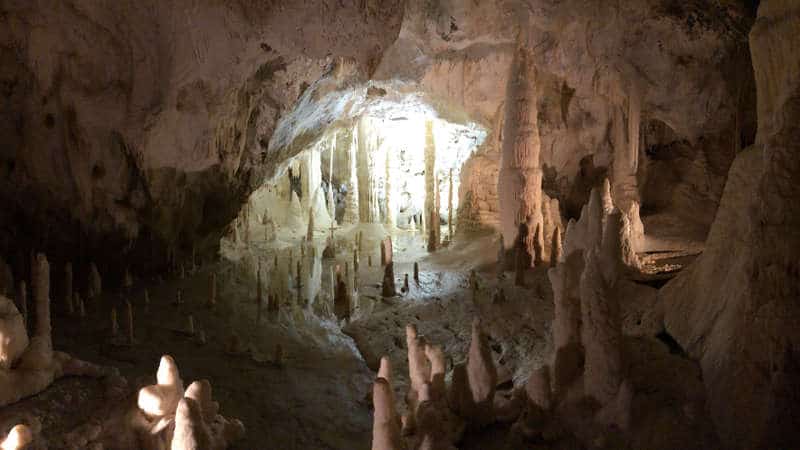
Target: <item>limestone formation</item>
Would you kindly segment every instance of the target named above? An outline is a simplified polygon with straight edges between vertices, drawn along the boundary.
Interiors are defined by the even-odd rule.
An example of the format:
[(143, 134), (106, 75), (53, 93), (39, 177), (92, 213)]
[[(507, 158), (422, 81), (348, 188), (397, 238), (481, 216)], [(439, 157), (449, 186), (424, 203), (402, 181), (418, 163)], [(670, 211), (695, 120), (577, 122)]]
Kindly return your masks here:
[(334, 299), (334, 314), (339, 320), (350, 321), (350, 295), (349, 290), (345, 281), (339, 273), (337, 276), (336, 291)]
[(533, 247), (534, 267), (540, 267), (544, 262), (542, 241), (543, 243), (543, 235), (542, 226), (539, 224), (537, 224), (535, 230), (533, 238)]
[(581, 314), (581, 341), (585, 351), (584, 380), (584, 390), (587, 396), (593, 397), (602, 405), (608, 404), (615, 398), (624, 376), (622, 354), (622, 334), (619, 307), (615, 298), (608, 293), (606, 283), (601, 273), (598, 258), (593, 250), (586, 254), (584, 270), (580, 280)]
[(525, 390), (527, 402), (528, 421), (535, 422), (541, 422), (550, 412), (553, 405), (551, 394), (550, 371), (547, 366), (542, 366), (532, 372), (525, 385)]
[(431, 370), (429, 382), (430, 388), (430, 399), (437, 400), (444, 397), (445, 393), (445, 380), (446, 362), (442, 347), (437, 345), (426, 344), (424, 349), (425, 355), (429, 362)]
[(397, 419), (397, 414), (394, 402), (394, 397), (390, 383), (385, 378), (377, 378), (373, 385), (373, 425), (372, 450), (401, 450), (405, 448)]
[(49, 264), (46, 257), (42, 254), (37, 254), (32, 263), (33, 296), (36, 307), (35, 337), (43, 339), (47, 341), (47, 346), (51, 347), (50, 339), (51, 333), (50, 302), (49, 294), (50, 290), (50, 273)]
[(216, 272), (212, 272), (209, 277), (209, 290), (208, 305), (212, 306), (216, 305), (217, 289), (217, 279)]
[(173, 450), (199, 450), (212, 448), (210, 433), (201, 414), (200, 407), (196, 401), (188, 397), (180, 398), (176, 408), (175, 419), (175, 427), (170, 449)]
[(28, 346), (29, 342), (24, 319), (11, 300), (3, 296), (0, 296), (0, 334), (3, 338), (0, 341), (0, 369), (6, 370), (11, 369), (12, 365), (22, 354)]
[(420, 281), (419, 276), (419, 267), (418, 262), (414, 262), (413, 277), (416, 284), (419, 285)]
[(19, 424), (13, 427), (0, 445), (0, 450), (25, 450), (33, 441), (33, 432), (27, 425)]
[(556, 267), (558, 263), (562, 260), (562, 247), (561, 234), (560, 227), (556, 227), (553, 231), (551, 239), (550, 256), (550, 267)]
[(483, 332), (480, 320), (476, 318), (472, 324), (472, 335), (467, 362), (467, 383), (470, 394), (468, 398), (462, 400), (462, 404), (465, 408), (465, 415), (473, 424), (482, 425), (490, 423), (494, 418), (493, 414), (494, 396), (498, 378), (487, 337)]
[(393, 263), (389, 262), (384, 269), (384, 273), (382, 285), (382, 289), (381, 293), (383, 297), (393, 297), (397, 295), (396, 291), (394, 275), (393, 267)]
[(99, 272), (94, 262), (93, 261), (90, 265), (89, 277), (88, 282), (89, 290), (92, 294), (90, 297), (102, 295), (102, 280)]
[(409, 279), (408, 274), (404, 274), (403, 288), (402, 286), (401, 291), (403, 294), (407, 294), (409, 291)]
[(392, 241), (390, 236), (381, 241), (380, 247), (381, 255), (381, 266), (385, 266), (393, 262), (393, 254)]
[(169, 355), (165, 355), (161, 358), (156, 375), (156, 384), (152, 385), (146, 386), (139, 390), (137, 402), (138, 407), (148, 416), (152, 418), (162, 417), (172, 414), (176, 411), (178, 403), (184, 394), (183, 382), (179, 374), (178, 368), (173, 358)]
[(429, 382), (431, 378), (431, 368), (430, 363), (425, 353), (426, 342), (424, 337), (418, 335), (417, 327), (409, 323), (406, 327), (406, 341), (408, 358), (409, 374), (409, 390), (406, 397), (406, 401), (411, 412), (410, 417), (412, 429), (414, 422), (414, 417), (413, 413), (416, 409), (419, 399), (420, 392), (424, 384)]
[(119, 332), (118, 317), (116, 308), (115, 307), (110, 310), (110, 336), (114, 337), (118, 336)]
[(131, 302), (126, 300), (125, 304), (126, 308), (126, 323), (127, 339), (127, 343), (131, 345), (135, 342), (134, 335), (134, 319), (133, 308)]

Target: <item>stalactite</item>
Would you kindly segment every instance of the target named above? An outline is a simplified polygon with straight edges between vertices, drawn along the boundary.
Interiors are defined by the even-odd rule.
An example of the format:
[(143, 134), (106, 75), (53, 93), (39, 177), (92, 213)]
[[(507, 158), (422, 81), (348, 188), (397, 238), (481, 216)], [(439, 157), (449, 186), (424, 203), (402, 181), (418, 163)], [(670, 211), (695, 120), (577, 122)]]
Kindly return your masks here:
[(331, 220), (331, 227), (335, 223), (336, 217), (336, 211), (334, 191), (334, 181), (333, 176), (334, 172), (334, 159), (336, 154), (336, 150), (338, 133), (334, 132), (332, 138), (332, 144), (330, 147), (329, 172), (328, 195), (328, 209)]
[(343, 140), (343, 145), (346, 145), (345, 158), (346, 163), (343, 169), (346, 190), (343, 220), (344, 223), (353, 224), (359, 223), (359, 191), (357, 163), (357, 157), (359, 142), (359, 137), (356, 129), (351, 134), (350, 139)]

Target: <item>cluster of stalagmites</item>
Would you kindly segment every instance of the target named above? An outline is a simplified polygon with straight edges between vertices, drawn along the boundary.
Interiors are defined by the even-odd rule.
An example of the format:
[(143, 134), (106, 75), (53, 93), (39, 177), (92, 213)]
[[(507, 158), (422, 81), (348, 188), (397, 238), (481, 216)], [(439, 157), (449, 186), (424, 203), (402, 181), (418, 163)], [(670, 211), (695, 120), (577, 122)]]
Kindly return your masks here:
[(137, 403), (140, 414), (136, 422), (136, 430), (141, 447), (147, 449), (198, 450), (208, 450), (224, 449), (244, 434), (244, 425), (238, 419), (227, 419), (219, 414), (219, 404), (212, 400), (211, 384), (206, 380), (194, 381), (185, 391), (176, 364), (171, 356), (165, 355), (161, 359), (156, 378), (156, 384), (144, 387), (139, 391)]
[(552, 327), (554, 352), (549, 364), (533, 370), (525, 385), (515, 390), (510, 398), (495, 396), (498, 378), (488, 341), (477, 318), (472, 325), (472, 338), (466, 363), (453, 366), (449, 385), (445, 383), (446, 366), (441, 347), (429, 344), (412, 324), (406, 328), (410, 385), (406, 399), (407, 413), (400, 418), (391, 384), (391, 370), (388, 358), (384, 357), (373, 389), (374, 415), (372, 450), (423, 449), (453, 449), (466, 427), (479, 428), (498, 422), (513, 422), (514, 435), (524, 440), (556, 440), (562, 435), (558, 419), (572, 404), (593, 411), (593, 423), (601, 427), (613, 426), (622, 431), (629, 430), (631, 404), (634, 394), (632, 384), (626, 377), (622, 343), (622, 329), (619, 306), (611, 291), (625, 268), (638, 265), (632, 241), (641, 237), (624, 214), (614, 207), (606, 182), (604, 188), (593, 190), (579, 220), (570, 222), (562, 250), (560, 232), (555, 232), (551, 252), (553, 260), (548, 273), (554, 293), (555, 315)]

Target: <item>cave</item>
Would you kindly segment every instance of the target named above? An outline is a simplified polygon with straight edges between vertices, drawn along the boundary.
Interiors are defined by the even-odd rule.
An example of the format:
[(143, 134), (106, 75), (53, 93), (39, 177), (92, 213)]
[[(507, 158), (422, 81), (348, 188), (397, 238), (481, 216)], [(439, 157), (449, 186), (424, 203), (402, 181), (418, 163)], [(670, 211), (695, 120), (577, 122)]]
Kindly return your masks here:
[(624, 1), (582, 0), (292, 0), (44, 1), (8, 0), (0, 3), (0, 443), (2, 449), (182, 450), (255, 449), (489, 450), (554, 449), (800, 449), (800, 2), (793, 0)]

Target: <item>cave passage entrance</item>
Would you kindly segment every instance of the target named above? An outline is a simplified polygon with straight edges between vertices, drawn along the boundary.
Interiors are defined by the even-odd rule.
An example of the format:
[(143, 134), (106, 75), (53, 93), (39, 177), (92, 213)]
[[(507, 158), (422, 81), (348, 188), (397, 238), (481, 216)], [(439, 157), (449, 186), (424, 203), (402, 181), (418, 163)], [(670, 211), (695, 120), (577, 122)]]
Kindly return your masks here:
[(463, 164), (485, 139), (487, 131), (475, 123), (455, 123), (439, 117), (433, 108), (417, 100), (413, 101), (372, 101), (364, 107), (359, 115), (338, 120), (322, 130), (318, 138), (287, 160), (279, 164), (274, 176), (253, 193), (234, 226), (242, 229), (235, 230), (241, 238), (260, 240), (289, 240), (306, 235), (310, 220), (318, 233), (327, 233), (332, 224), (338, 228), (367, 224), (383, 225), (388, 233), (401, 230), (419, 230), (431, 220), (431, 209), (439, 215), (442, 240), (450, 240), (459, 203), (458, 193)]

